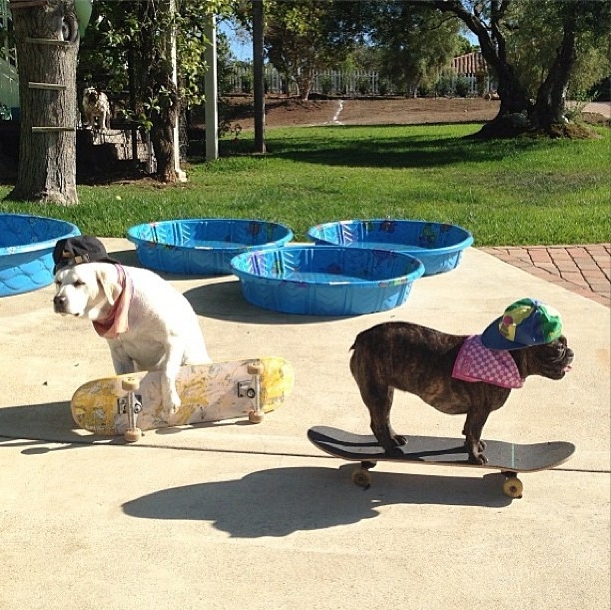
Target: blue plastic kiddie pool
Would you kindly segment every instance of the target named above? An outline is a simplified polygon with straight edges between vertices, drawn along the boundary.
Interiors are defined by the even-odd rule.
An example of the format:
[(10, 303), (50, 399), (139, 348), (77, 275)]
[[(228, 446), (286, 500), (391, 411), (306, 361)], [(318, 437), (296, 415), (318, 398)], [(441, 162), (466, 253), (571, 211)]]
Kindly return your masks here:
[(387, 310), (402, 305), (409, 295), (413, 282), (423, 274), (424, 268), (420, 261), (405, 253), (386, 250), (291, 245), (284, 247), (240, 254), (231, 261), (234, 274), (240, 279), (243, 296), (251, 303), (260, 307), (284, 313), (335, 316), (363, 314)]
[(356, 248), (388, 249), (407, 253), (421, 260), (425, 269), (424, 275), (432, 275), (450, 271), (458, 265), (464, 250), (474, 242), (470, 232), (457, 225), (411, 220), (373, 219), (375, 220), (352, 220), (333, 222), (317, 225), (308, 229), (308, 237), (318, 245), (329, 245)]
[(293, 238), (293, 232), (287, 227), (277, 223), (244, 219), (183, 219), (154, 222), (134, 226), (128, 229), (127, 238), (136, 245), (136, 253), (141, 264), (150, 269), (178, 274), (197, 275), (223, 275), (232, 273), (230, 262), (233, 257), (243, 252), (282, 246)]
[(80, 235), (80, 231), (74, 224), (61, 220), (51, 218), (16, 214), (0, 214), (0, 297), (29, 292), (53, 283), (53, 252), (56, 242), (61, 239)]

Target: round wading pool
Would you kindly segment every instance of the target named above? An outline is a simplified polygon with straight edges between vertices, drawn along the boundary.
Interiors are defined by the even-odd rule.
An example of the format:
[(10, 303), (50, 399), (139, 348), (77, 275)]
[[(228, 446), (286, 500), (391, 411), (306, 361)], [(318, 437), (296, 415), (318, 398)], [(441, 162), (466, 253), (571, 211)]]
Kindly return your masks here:
[(52, 254), (57, 240), (80, 235), (79, 229), (71, 223), (51, 218), (16, 214), (0, 214), (0, 297), (8, 296), (32, 291), (52, 283), (54, 262)]
[(385, 250), (290, 245), (286, 247), (245, 253), (235, 257), (231, 262), (234, 274), (240, 279), (242, 292), (246, 300), (257, 306), (285, 313), (333, 316), (355, 315), (387, 310), (402, 305), (409, 295), (413, 282), (423, 274), (424, 268), (419, 260), (405, 253)]
[(473, 238), (470, 232), (460, 226), (426, 221), (408, 220), (374, 219), (376, 220), (352, 220), (333, 222), (317, 225), (308, 229), (308, 236), (315, 244), (359, 248), (387, 249), (407, 253), (421, 260), (425, 267), (424, 275), (432, 275), (450, 271), (458, 265), (463, 251), (473, 243)]
[(223, 275), (232, 273), (230, 262), (233, 257), (243, 252), (283, 246), (293, 238), (293, 232), (288, 227), (275, 223), (256, 220), (240, 219), (182, 219), (147, 223), (128, 228), (127, 238), (136, 245), (137, 255), (142, 265), (151, 269), (178, 274), (197, 275)]

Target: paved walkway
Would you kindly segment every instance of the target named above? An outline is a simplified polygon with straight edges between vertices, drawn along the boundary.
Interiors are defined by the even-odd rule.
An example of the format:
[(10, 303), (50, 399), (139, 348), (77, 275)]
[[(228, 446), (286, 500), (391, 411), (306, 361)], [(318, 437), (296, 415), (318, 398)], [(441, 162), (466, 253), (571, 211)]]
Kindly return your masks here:
[[(170, 283), (187, 297), (198, 315), (210, 354), (217, 361), (268, 354), (288, 357), (295, 369), (295, 385), (287, 403), (256, 426), (239, 420), (150, 431), (136, 444), (90, 434), (74, 426), (68, 402), (76, 387), (89, 380), (107, 376), (112, 368), (108, 347), (87, 322), (52, 314), (53, 286), (0, 299), (0, 364), (2, 391), (0, 395), (0, 609), (35, 610), (234, 610), (241, 607), (250, 610), (387, 610), (405, 596), (405, 581), (410, 582), (408, 608), (470, 610), (484, 605), (499, 610), (610, 610), (610, 388), (609, 384), (611, 316), (609, 308), (513, 266), (477, 248), (468, 248), (457, 270), (417, 280), (405, 306), (358, 317), (297, 316), (259, 309), (245, 300), (235, 277), (172, 276)], [(356, 335), (372, 325), (401, 319), (456, 333), (477, 332), (499, 316), (507, 304), (524, 295), (535, 295), (560, 311), (577, 361), (563, 381), (532, 377), (485, 423), (485, 437), (525, 443), (566, 440), (578, 448), (571, 460), (555, 469), (523, 475), (524, 499), (512, 500), (502, 493), (503, 476), (492, 470), (383, 463), (375, 469), (371, 488), (367, 492), (350, 482), (354, 464), (327, 456), (308, 442), (307, 428), (323, 424), (366, 435), (370, 419), (349, 370), (349, 348)], [(402, 392), (396, 395), (392, 415), (394, 428), (413, 434), (459, 436), (462, 420), (417, 404), (419, 399)], [(110, 255), (126, 264), (136, 264), (135, 246), (124, 238), (103, 240)]]
[(567, 289), (611, 308), (611, 245), (606, 243), (591, 245), (504, 247), (481, 248), (481, 250), (495, 256), (505, 262), (529, 272), (538, 277), (557, 284)]

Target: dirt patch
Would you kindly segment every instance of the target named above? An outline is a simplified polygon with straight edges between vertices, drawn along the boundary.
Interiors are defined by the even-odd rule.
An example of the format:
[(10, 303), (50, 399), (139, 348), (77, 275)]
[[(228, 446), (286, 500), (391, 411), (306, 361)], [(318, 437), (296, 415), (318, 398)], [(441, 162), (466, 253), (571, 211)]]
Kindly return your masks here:
[[(498, 114), (499, 102), (480, 98), (371, 98), (349, 99), (315, 99), (304, 101), (295, 98), (277, 97), (268, 97), (265, 102), (267, 128), (301, 125), (341, 125), (407, 124), (474, 122), (486, 122), (491, 120)], [(254, 129), (254, 106), (251, 97), (232, 97), (223, 99), (224, 107), (223, 114), (234, 129), (237, 124), (244, 130)]]
[[(315, 98), (307, 101), (281, 96), (270, 96), (265, 99), (266, 121), (267, 128), (307, 125), (330, 125), (334, 124), (355, 125), (455, 123), (473, 122), (478, 123), (487, 123), (497, 116), (500, 104), (499, 100), (486, 100), (482, 98), (375, 98), (343, 99), (337, 98), (325, 99)], [(239, 131), (254, 129), (254, 105), (252, 97), (245, 96), (223, 98), (220, 108), (220, 114), (233, 132), (238, 127)], [(584, 108), (582, 118), (585, 123), (596, 125), (609, 125), (610, 106), (606, 103), (591, 103)]]

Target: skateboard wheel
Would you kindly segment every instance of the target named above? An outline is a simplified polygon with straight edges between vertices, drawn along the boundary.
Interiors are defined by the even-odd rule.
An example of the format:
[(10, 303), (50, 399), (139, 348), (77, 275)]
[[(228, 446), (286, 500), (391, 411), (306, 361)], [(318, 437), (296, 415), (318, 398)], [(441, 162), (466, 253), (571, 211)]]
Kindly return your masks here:
[(262, 363), (260, 362), (253, 362), (248, 364), (247, 369), (248, 374), (253, 375), (261, 375), (264, 371), (264, 367)]
[(136, 378), (132, 377), (129, 377), (129, 378), (122, 380), (122, 389), (125, 391), (134, 391), (139, 389), (139, 382)]
[(362, 468), (356, 468), (353, 472), (352, 477), (352, 481), (357, 485), (366, 489), (370, 487), (371, 481), (371, 475), (366, 469)]
[(125, 431), (124, 437), (127, 443), (128, 442), (134, 442), (138, 441), (142, 437), (142, 433), (141, 429), (136, 427), (136, 428), (129, 429)]
[(523, 484), (519, 478), (515, 477), (508, 477), (505, 481), (503, 485), (503, 491), (508, 497), (517, 499), (522, 498)]
[(263, 412), (257, 413), (256, 411), (252, 410), (248, 412), (248, 418), (251, 423), (260, 423), (262, 422), (264, 418), (264, 414)]

